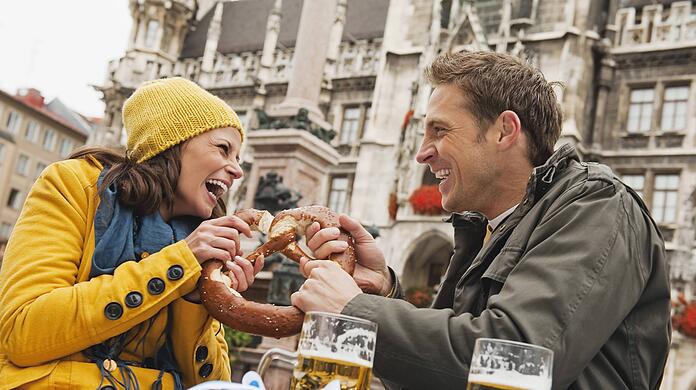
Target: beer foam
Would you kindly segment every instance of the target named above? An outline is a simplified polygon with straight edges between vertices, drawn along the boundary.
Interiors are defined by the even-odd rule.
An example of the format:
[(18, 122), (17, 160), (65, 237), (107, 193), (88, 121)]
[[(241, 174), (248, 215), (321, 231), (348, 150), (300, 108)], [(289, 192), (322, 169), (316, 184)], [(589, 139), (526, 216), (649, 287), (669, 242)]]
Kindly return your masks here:
[(551, 380), (542, 377), (522, 374), (516, 371), (498, 370), (486, 370), (486, 373), (469, 374), (468, 381), (471, 383), (484, 384), (501, 386), (505, 388), (524, 390), (551, 390)]
[(306, 358), (314, 358), (333, 361), (339, 361), (354, 365), (357, 365), (370, 368), (371, 369), (373, 365), (372, 362), (357, 357), (353, 354), (332, 352), (328, 350), (315, 351), (317, 350), (309, 351), (299, 351), (299, 354)]
[(312, 357), (333, 360), (339, 360), (351, 364), (372, 368), (372, 363), (376, 339), (376, 333), (370, 330), (359, 328), (349, 329), (337, 336), (328, 336), (324, 334), (322, 338), (316, 337), (312, 338), (303, 336), (307, 329), (312, 329), (314, 325), (305, 323), (303, 327), (303, 335), (298, 345), (298, 353), (305, 357)]

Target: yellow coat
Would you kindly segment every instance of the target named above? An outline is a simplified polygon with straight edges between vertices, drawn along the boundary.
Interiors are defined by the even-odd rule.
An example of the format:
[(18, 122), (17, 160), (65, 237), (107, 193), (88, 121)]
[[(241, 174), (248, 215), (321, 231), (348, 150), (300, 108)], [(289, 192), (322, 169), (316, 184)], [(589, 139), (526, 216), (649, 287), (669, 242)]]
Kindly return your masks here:
[[(15, 388), (45, 388), (96, 389), (100, 382), (100, 374), (96, 364), (88, 361), (80, 351), (127, 331), (137, 335), (121, 355), (121, 359), (142, 362), (145, 357), (152, 357), (164, 341), (164, 331), (168, 314), (167, 306), (171, 304), (173, 350), (185, 386), (216, 379), (229, 380), (230, 370), (227, 346), (219, 322), (211, 318), (202, 306), (180, 298), (195, 288), (201, 268), (185, 241), (180, 241), (150, 255), (144, 253), (140, 262), (127, 262), (117, 267), (113, 275), (103, 275), (89, 279), (94, 243), (94, 217), (99, 200), (96, 182), (102, 168), (96, 161), (68, 160), (49, 165), (33, 186), (9, 241), (0, 273), (0, 390)], [(149, 388), (159, 374), (159, 370), (131, 367), (142, 388)], [(141, 293), (142, 301), (136, 305), (130, 299), (131, 308), (126, 303), (126, 296), (133, 292)], [(173, 382), (170, 374), (165, 374), (162, 389), (173, 388)], [(143, 342), (140, 336), (151, 326)]]

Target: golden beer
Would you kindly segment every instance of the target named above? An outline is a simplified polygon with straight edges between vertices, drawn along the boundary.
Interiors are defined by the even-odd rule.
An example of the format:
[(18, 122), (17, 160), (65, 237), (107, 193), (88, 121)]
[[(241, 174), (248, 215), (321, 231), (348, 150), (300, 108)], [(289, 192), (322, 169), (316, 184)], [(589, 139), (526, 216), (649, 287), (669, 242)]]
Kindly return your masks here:
[(551, 390), (551, 380), (543, 377), (520, 374), (516, 372), (502, 372), (498, 371), (487, 374), (470, 374), (466, 390)]
[(298, 361), (294, 368), (290, 388), (292, 390), (306, 390), (321, 389), (334, 380), (340, 380), (340, 386), (341, 390), (368, 390), (371, 379), (371, 369), (366, 362), (358, 363), (322, 357), (304, 356), (300, 354)]

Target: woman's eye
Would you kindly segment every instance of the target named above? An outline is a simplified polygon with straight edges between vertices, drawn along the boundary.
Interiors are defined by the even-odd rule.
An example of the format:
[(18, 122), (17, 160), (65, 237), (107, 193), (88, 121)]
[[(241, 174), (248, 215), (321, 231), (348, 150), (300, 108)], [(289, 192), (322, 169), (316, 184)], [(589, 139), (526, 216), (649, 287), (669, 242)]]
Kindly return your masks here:
[(229, 147), (227, 145), (223, 144), (219, 145), (218, 146), (218, 147), (225, 155), (228, 154), (229, 150)]

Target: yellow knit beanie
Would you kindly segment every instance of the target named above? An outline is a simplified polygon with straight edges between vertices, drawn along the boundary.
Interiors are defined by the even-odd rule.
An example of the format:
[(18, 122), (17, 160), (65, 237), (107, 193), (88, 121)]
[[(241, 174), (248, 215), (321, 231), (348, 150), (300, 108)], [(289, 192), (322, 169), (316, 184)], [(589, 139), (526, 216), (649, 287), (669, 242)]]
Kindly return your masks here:
[(173, 146), (209, 130), (226, 127), (236, 128), (244, 140), (244, 131), (237, 115), (224, 101), (205, 90), (193, 82), (179, 77), (146, 81), (134, 91), (124, 104), (122, 114), (124, 126), (128, 136), (127, 143), (127, 152), (129, 157), (141, 163)]

